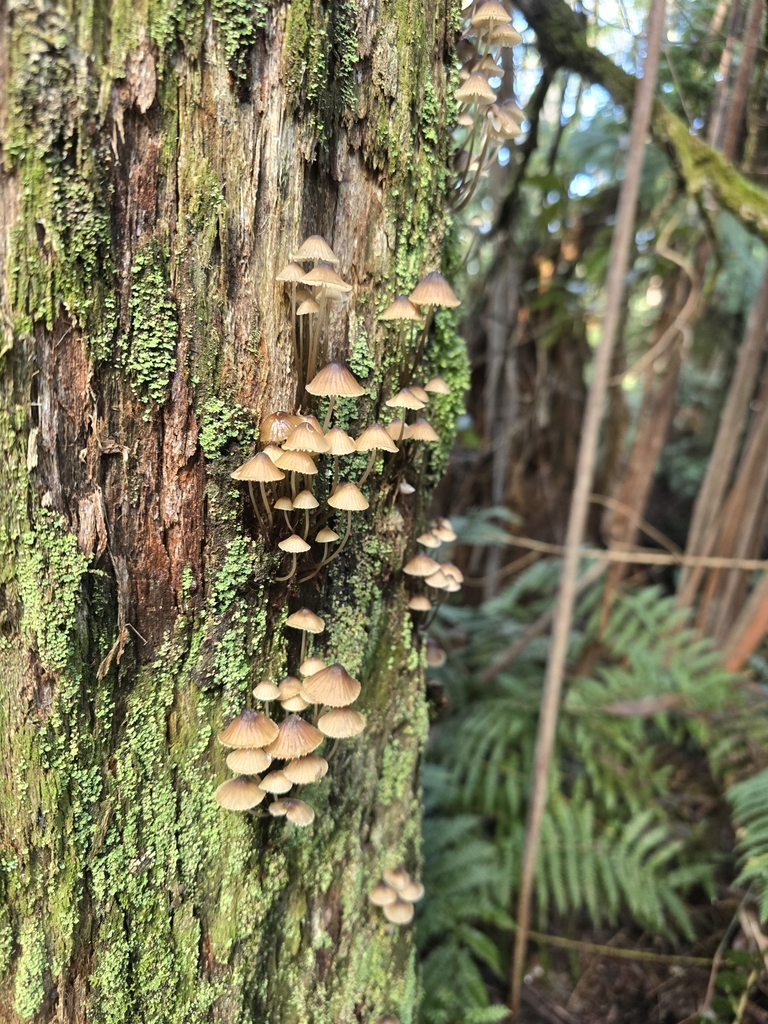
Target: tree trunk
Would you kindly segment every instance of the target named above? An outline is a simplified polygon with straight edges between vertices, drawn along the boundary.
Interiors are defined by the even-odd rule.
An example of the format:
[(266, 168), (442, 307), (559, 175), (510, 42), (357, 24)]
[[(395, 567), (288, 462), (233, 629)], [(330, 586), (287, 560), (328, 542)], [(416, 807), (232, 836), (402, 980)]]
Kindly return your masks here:
[[(320, 233), (332, 244), (354, 293), (331, 321), (329, 349), (362, 379), (367, 393), (345, 421), (356, 434), (379, 413), (381, 397), (395, 391), (393, 341), (376, 319), (379, 309), (440, 263), (451, 98), (451, 12), (446, 2), (216, 0), (131, 5), (44, 0), (7, 6), (0, 31), (2, 328), (0, 343), (0, 753), (6, 783), (1, 807), (0, 1020), (151, 1024), (258, 1021), (284, 1024), (412, 1019), (417, 986), (410, 928), (392, 929), (365, 896), (386, 866), (419, 867), (419, 755), (427, 724), (417, 645), (405, 606), (400, 564), (442, 465), (467, 369), (451, 317), (439, 317), (426, 368), (447, 377), (455, 394), (437, 407), (441, 446), (412, 478), (424, 485), (414, 498), (397, 498), (392, 476), (371, 480), (371, 512), (359, 514), (345, 555), (304, 587), (274, 582), (285, 571), (272, 536), (261, 536), (246, 493), (229, 476), (254, 450), (255, 424), (270, 410), (297, 408), (289, 303), (275, 276), (305, 235)], [(362, 679), (363, 736), (343, 743), (324, 782), (305, 791), (318, 816), (310, 829), (219, 809), (213, 790), (228, 774), (215, 733), (246, 704), (254, 682), (296, 670), (298, 645), (283, 627), (287, 612), (308, 604), (329, 622), (316, 650)]]

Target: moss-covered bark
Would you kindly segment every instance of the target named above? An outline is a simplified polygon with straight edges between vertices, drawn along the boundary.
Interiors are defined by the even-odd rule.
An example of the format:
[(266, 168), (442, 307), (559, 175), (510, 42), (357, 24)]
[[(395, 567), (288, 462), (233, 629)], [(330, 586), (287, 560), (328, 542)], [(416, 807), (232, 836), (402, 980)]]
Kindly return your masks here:
[[(427, 726), (418, 652), (405, 606), (400, 565), (450, 438), (467, 368), (450, 318), (439, 318), (427, 368), (452, 380), (455, 396), (436, 403), (443, 448), (424, 468), (418, 501), (395, 500), (391, 480), (373, 479), (372, 505), (331, 574), (298, 589), (275, 583), (278, 557), (261, 539), (230, 472), (252, 451), (260, 416), (296, 401), (287, 304), (274, 276), (303, 236), (317, 231), (330, 240), (355, 294), (333, 323), (332, 347), (363, 379), (368, 395), (346, 415), (355, 430), (371, 420), (392, 377), (391, 341), (376, 318), (385, 303), (442, 260), (455, 10), (449, 0), (293, 0), (288, 4), (261, 0), (95, 0), (90, 4), (46, 0), (11, 5), (0, 27), (2, 170), (0, 177), (0, 311), (0, 755), (6, 784), (0, 798), (0, 1020), (162, 1024), (212, 1021), (317, 1022), (373, 1021), (386, 1012), (411, 1021), (418, 987), (409, 929), (392, 931), (364, 896), (384, 866), (402, 861), (419, 869), (419, 755)], [(318, 818), (307, 831), (218, 810), (212, 791), (227, 772), (214, 735), (262, 676), (280, 676), (295, 654), (281, 624), (297, 603), (311, 603), (330, 623), (320, 648), (360, 675), (368, 730), (346, 745), (311, 798)]]

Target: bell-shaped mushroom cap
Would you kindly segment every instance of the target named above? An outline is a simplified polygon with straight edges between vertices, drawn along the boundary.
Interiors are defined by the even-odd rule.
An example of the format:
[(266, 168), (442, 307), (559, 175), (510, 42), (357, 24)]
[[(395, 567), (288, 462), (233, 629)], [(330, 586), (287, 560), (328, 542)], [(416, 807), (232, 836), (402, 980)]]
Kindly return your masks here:
[(403, 480), (399, 484), (398, 489), (400, 494), (406, 495), (410, 495), (415, 493), (416, 488), (408, 482)]
[(400, 419), (396, 417), (387, 425), (386, 430), (389, 435), (394, 441), (405, 440), (409, 439), (410, 430), (410, 426)]
[(370, 902), (377, 906), (382, 907), (397, 900), (397, 892), (391, 887), (385, 883), (380, 882), (369, 892), (368, 897)]
[(441, 543), (442, 543), (439, 537), (432, 531), (428, 531), (417, 537), (417, 542), (428, 548), (433, 549), (440, 547)]
[(448, 581), (446, 585), (443, 589), (448, 593), (454, 593), (459, 592), (462, 588), (461, 584), (460, 584), (453, 579), (448, 576)]
[(329, 287), (340, 292), (347, 293), (352, 291), (352, 286), (342, 279), (329, 263), (325, 262), (319, 262), (313, 269), (306, 273), (302, 279), (303, 284), (311, 286)]
[(345, 456), (353, 453), (357, 451), (357, 447), (355, 442), (345, 431), (338, 427), (334, 427), (324, 436), (328, 445), (328, 454), (336, 456)]
[(301, 692), (302, 684), (298, 678), (291, 676), (285, 676), (278, 685), (278, 689), (281, 701), (297, 695)]
[[(425, 276), (412, 292), (410, 299), (415, 304), (447, 307), (452, 308), (460, 305), (460, 301), (444, 277), (438, 271), (433, 271)], [(476, 76), (470, 76), (469, 81)]]
[(339, 484), (328, 499), (328, 505), (333, 508), (348, 511), (360, 511), (368, 509), (370, 505), (356, 484), (352, 482)]
[(293, 503), (291, 499), (285, 496), (278, 498), (274, 505), (274, 508), (281, 511), (289, 511), (293, 510)]
[(439, 440), (439, 436), (431, 425), (424, 419), (419, 418), (411, 425), (410, 436), (411, 440), (426, 442), (435, 442)]
[(446, 562), (441, 565), (442, 570), (445, 575), (459, 583), (464, 582), (464, 577), (462, 572), (453, 562)]
[(457, 124), (462, 127), (471, 127), (474, 123), (474, 119), (472, 115), (467, 112), (463, 112), (458, 115), (457, 120)]
[(218, 736), (218, 740), (222, 745), (235, 748), (261, 748), (272, 742), (277, 736), (277, 724), (265, 715), (252, 709), (246, 709), (233, 720)]
[(275, 770), (270, 772), (262, 778), (260, 784), (261, 788), (267, 792), (277, 794), (282, 794), (288, 792), (292, 787), (293, 783), (284, 775), (283, 771)]
[(261, 748), (243, 748), (233, 750), (227, 757), (226, 762), (231, 771), (244, 775), (256, 775), (266, 770), (271, 763), (271, 758)]
[(407, 562), (403, 569), (404, 573), (412, 576), (427, 577), (433, 574), (439, 570), (440, 564), (425, 554), (419, 553)]
[(390, 408), (403, 408), (413, 410), (418, 410), (424, 408), (425, 403), (418, 399), (409, 388), (404, 388), (386, 401), (385, 405)]
[(504, 47), (513, 47), (518, 45), (523, 42), (523, 37), (510, 23), (495, 25), (492, 32), (492, 44)]
[(388, 452), (395, 453), (399, 450), (393, 439), (388, 432), (381, 424), (374, 423), (365, 428), (356, 441), (357, 450), (362, 452), (374, 450), (384, 450)]
[(283, 452), (308, 452), (324, 454), (328, 452), (328, 444), (323, 435), (317, 432), (313, 425), (308, 422), (303, 422), (296, 426), (288, 437), (283, 443)]
[(263, 454), (267, 455), (273, 463), (277, 463), (283, 454), (282, 449), (270, 442), (264, 449)]
[(391, 305), (387, 307), (379, 318), (386, 321), (404, 321), (404, 320), (421, 322), (422, 318), (419, 311), (406, 295), (400, 295)]
[(400, 866), (399, 867), (386, 869), (383, 873), (383, 878), (386, 884), (398, 891), (398, 892), (411, 882), (411, 877), (404, 867)]
[(296, 472), (300, 472), (306, 475), (313, 475), (317, 473), (317, 468), (311, 456), (304, 451), (284, 451), (277, 463), (280, 469)]
[(284, 472), (275, 465), (267, 454), (258, 453), (231, 473), (232, 478), (238, 480), (268, 482), (281, 480), (285, 478)]
[(266, 444), (282, 442), (290, 433), (295, 425), (289, 413), (283, 411), (279, 411), (268, 415), (261, 421), (259, 429), (259, 436), (261, 441)]
[(317, 417), (311, 414), (303, 414), (297, 418), (296, 426), (302, 423), (307, 423), (311, 425), (320, 436), (324, 436), (324, 430)]
[(429, 402), (429, 394), (422, 386), (414, 384), (409, 385), (409, 389), (418, 399), (426, 404)]
[(432, 608), (432, 602), (424, 595), (415, 595), (408, 601), (408, 608), (413, 611), (426, 612), (430, 611)]
[(427, 381), (424, 386), (424, 390), (429, 393), (445, 395), (450, 394), (451, 390), (445, 380), (440, 376), (436, 376)]
[(358, 397), (364, 394), (365, 390), (347, 368), (339, 362), (330, 362), (324, 366), (306, 386), (307, 392), (315, 396), (332, 397)]
[(437, 668), (441, 667), (446, 663), (447, 657), (446, 653), (438, 643), (429, 637), (426, 644), (426, 657), (427, 663), (430, 667)]
[(290, 712), (300, 712), (305, 710), (309, 707), (311, 702), (306, 700), (301, 693), (291, 697), (280, 701), (280, 703), (283, 709)]
[[(497, 95), (490, 86), (484, 73), (475, 72), (454, 92), (454, 96), (457, 101), (463, 103), (488, 105), (496, 101)], [(415, 299), (412, 294), (412, 301), (424, 301)]]
[(309, 723), (292, 713), (279, 724), (279, 734), (274, 742), (269, 745), (267, 751), (271, 756), (281, 759), (293, 759), (312, 752), (323, 742), (323, 733)]
[(359, 681), (353, 678), (341, 664), (336, 663), (305, 678), (303, 685), (304, 693), (311, 699), (313, 703), (324, 704), (331, 707), (344, 707), (352, 703), (359, 695), (361, 688)]
[(282, 801), (285, 815), (290, 822), (300, 827), (305, 827), (309, 825), (314, 821), (315, 813), (311, 806), (302, 800), (295, 798), (286, 798)]
[(222, 807), (229, 810), (244, 811), (256, 806), (266, 797), (266, 792), (260, 787), (258, 777), (253, 777), (246, 775), (238, 775), (237, 777), (227, 780), (218, 787), (215, 792), (215, 800)]
[(482, 26), (486, 27), (489, 25), (510, 22), (510, 14), (498, 0), (486, 0), (479, 7), (471, 19), (471, 26)]
[(505, 73), (504, 69), (498, 65), (491, 55), (485, 55), (471, 70), (478, 71), (484, 72), (491, 77), (496, 76), (500, 78), (504, 77)]
[(286, 800), (280, 799), (274, 801), (270, 804), (268, 809), (271, 815), (277, 817), (286, 815), (287, 811), (284, 805)]
[(452, 543), (457, 539), (457, 535), (453, 529), (449, 527), (445, 527), (441, 525), (433, 527), (432, 532), (442, 543)]
[(309, 676), (326, 668), (327, 666), (326, 662), (320, 658), (315, 656), (310, 656), (303, 661), (299, 667), (299, 673), (305, 677)]
[(502, 141), (514, 138), (520, 135), (522, 131), (516, 120), (496, 105), (492, 104), (487, 108), (486, 117), (486, 130), (490, 137), (496, 141)]
[(311, 260), (317, 260), (332, 264), (337, 265), (339, 261), (326, 241), (319, 235), (311, 235), (301, 244), (299, 248), (293, 256), (292, 259), (299, 262)]
[(292, 534), (287, 538), (278, 542), (278, 547), (285, 552), (295, 554), (304, 552), (310, 550), (310, 545), (296, 534)]
[(289, 283), (295, 283), (301, 281), (306, 272), (302, 266), (296, 262), (288, 262), (276, 276), (277, 281)]
[(399, 899), (394, 902), (387, 905), (382, 908), (385, 916), (392, 924), (404, 925), (409, 923), (413, 920), (414, 914), (414, 909), (413, 904), (405, 900)]
[(311, 491), (305, 489), (299, 492), (293, 500), (293, 508), (296, 509), (307, 510), (317, 508), (319, 503)]
[(328, 762), (318, 755), (310, 754), (287, 762), (282, 772), (294, 785), (305, 785), (317, 782), (328, 773)]
[(332, 543), (339, 539), (339, 534), (330, 528), (329, 527), (325, 527), (320, 530), (316, 536), (315, 540), (320, 543)]
[(257, 699), (263, 701), (270, 701), (280, 698), (280, 693), (279, 688), (270, 680), (263, 680), (253, 689), (253, 696)]
[(325, 628), (325, 621), (320, 617), (307, 608), (303, 608), (288, 617), (286, 621), (287, 626), (315, 634), (323, 632)]
[(401, 890), (400, 895), (402, 899), (412, 903), (414, 903), (422, 899), (425, 893), (425, 889), (422, 883), (414, 881), (411, 881), (406, 887)]
[(309, 297), (301, 302), (296, 311), (297, 316), (303, 316), (312, 314), (316, 314), (320, 312), (320, 307), (313, 297)]
[(332, 738), (349, 738), (357, 735), (365, 729), (366, 719), (362, 714), (350, 708), (346, 707), (337, 707), (323, 714), (318, 721), (318, 728), (323, 734)]
[(433, 573), (425, 577), (425, 581), (427, 585), (435, 589), (446, 589), (450, 581), (448, 577), (443, 572), (441, 567), (437, 567), (439, 568)]

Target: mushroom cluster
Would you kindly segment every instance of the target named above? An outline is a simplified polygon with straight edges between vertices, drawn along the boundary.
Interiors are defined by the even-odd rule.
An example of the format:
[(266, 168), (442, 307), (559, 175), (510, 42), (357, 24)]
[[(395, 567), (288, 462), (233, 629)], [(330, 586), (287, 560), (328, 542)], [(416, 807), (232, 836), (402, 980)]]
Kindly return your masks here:
[(458, 180), (456, 194), (456, 208), (461, 209), (471, 200), (480, 179), (486, 175), (501, 146), (520, 135), (525, 115), (511, 98), (498, 103), (497, 91), (505, 74), (502, 64), (502, 50), (522, 43), (522, 37), (513, 27), (510, 13), (500, 0), (486, 0), (467, 7), (463, 32), (459, 46), (459, 56), (462, 62), (460, 74), (461, 84), (454, 96), (460, 105), (458, 118), (460, 149), (458, 160)]
[(424, 886), (420, 882), (414, 881), (404, 867), (399, 867), (385, 870), (381, 879), (371, 890), (368, 897), (371, 903), (382, 908), (385, 917), (392, 924), (401, 925), (410, 924), (414, 915), (414, 903), (419, 901), (425, 894)]

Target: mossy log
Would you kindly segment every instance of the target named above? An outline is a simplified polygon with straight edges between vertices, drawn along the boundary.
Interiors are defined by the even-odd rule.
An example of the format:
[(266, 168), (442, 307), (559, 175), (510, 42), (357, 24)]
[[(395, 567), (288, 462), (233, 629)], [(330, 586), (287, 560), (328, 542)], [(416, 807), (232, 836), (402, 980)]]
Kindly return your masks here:
[[(452, 317), (438, 317), (426, 368), (451, 380), (454, 395), (435, 402), (441, 445), (414, 467), (422, 485), (414, 498), (397, 497), (393, 476), (378, 469), (370, 482), (371, 510), (357, 518), (349, 547), (328, 571), (303, 586), (274, 582), (281, 564), (272, 539), (261, 536), (246, 494), (229, 476), (255, 449), (258, 421), (271, 410), (297, 407), (288, 300), (275, 275), (304, 236), (319, 232), (332, 244), (354, 295), (331, 322), (331, 353), (346, 359), (367, 390), (357, 405), (339, 403), (351, 431), (370, 423), (395, 381), (395, 339), (376, 318), (384, 305), (443, 260), (456, 12), (448, 0), (210, 0), (95, 1), (42, 0), (6, 5), (0, 27), (0, 261), (0, 755), (4, 780), (0, 805), (0, 1022), (345, 1024), (391, 1014), (410, 1024), (418, 990), (411, 929), (393, 929), (365, 898), (383, 868), (402, 862), (418, 874), (420, 818), (419, 758), (427, 727), (419, 646), (407, 611), (401, 566), (447, 451), (467, 371)], [(261, 677), (279, 678), (295, 661), (298, 645), (282, 627), (288, 612), (304, 603), (321, 612), (330, 625), (316, 650), (338, 657), (362, 682), (367, 731), (342, 747), (310, 799), (318, 815), (310, 828), (221, 811), (213, 789), (228, 775), (216, 734)]]

